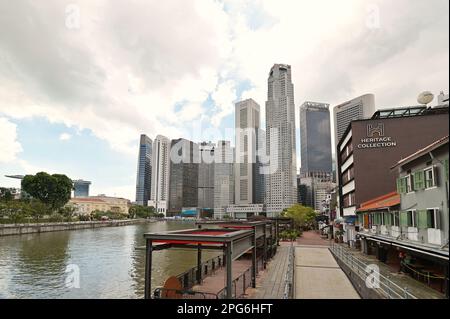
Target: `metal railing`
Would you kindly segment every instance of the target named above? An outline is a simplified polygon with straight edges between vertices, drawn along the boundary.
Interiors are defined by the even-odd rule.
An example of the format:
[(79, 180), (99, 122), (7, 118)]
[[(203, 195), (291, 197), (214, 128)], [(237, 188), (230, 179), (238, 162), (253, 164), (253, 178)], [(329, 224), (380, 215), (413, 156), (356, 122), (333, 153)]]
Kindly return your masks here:
[[(212, 274), (218, 269), (224, 266), (224, 256), (220, 255), (206, 261), (201, 264), (201, 279)], [(198, 284), (198, 267), (196, 266), (176, 276), (180, 281), (183, 289), (191, 289), (194, 285)]]
[[(247, 288), (251, 287), (252, 283), (252, 275), (251, 266), (245, 270), (240, 276), (233, 280), (232, 285), (232, 299), (238, 299), (244, 296)], [(225, 287), (217, 293), (218, 299), (226, 299), (226, 293), (227, 288)], [(257, 272), (258, 274), (258, 269), (263, 269), (263, 259), (258, 257), (256, 264)]]
[(218, 299), (218, 298), (217, 294), (200, 292), (189, 290), (171, 289), (165, 288), (156, 288), (154, 291), (154, 299)]
[(385, 276), (369, 265), (372, 265), (357, 258), (341, 245), (335, 243), (331, 243), (330, 249), (336, 258), (349, 267), (352, 272), (358, 276), (365, 282), (371, 281), (373, 279), (378, 282), (373, 282), (374, 289), (376, 289), (389, 299), (419, 299), (409, 292), (407, 287), (402, 287), (390, 280), (389, 276)]
[(285, 276), (285, 287), (283, 297), (283, 299), (292, 299), (293, 297), (294, 283), (295, 253), (295, 249), (293, 245), (293, 243), (292, 242), (289, 248), (288, 255), (289, 260), (288, 261), (288, 267), (287, 272)]

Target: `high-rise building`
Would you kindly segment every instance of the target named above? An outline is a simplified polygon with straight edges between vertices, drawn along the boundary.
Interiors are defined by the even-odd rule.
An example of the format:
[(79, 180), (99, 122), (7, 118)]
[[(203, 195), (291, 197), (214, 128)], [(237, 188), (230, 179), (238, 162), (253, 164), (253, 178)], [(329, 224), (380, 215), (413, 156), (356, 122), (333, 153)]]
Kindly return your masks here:
[(297, 202), (297, 184), (295, 128), (295, 119), (294, 90), (291, 78), (291, 65), (276, 64), (271, 68), (268, 80), (268, 99), (266, 103), (266, 150), (270, 156), (270, 170), (265, 172), (265, 196), (266, 212), (269, 217), (274, 216), (282, 212), (283, 209), (288, 208)]
[(151, 168), (152, 146), (152, 140), (143, 133), (140, 137), (139, 151), (138, 160), (137, 171), (136, 194), (136, 201), (137, 205), (147, 206), (150, 199), (151, 191)]
[(329, 104), (310, 102), (304, 102), (300, 107), (300, 137), (301, 159), (301, 171), (303, 174), (314, 173), (332, 173), (331, 138)]
[(221, 220), (226, 213), (226, 208), (234, 203), (234, 149), (230, 145), (230, 141), (218, 141), (215, 151), (214, 172), (214, 217)]
[(214, 206), (214, 164), (215, 156), (214, 158), (215, 147), (214, 143), (201, 142), (199, 146), (200, 156), (200, 161), (198, 165), (198, 207), (202, 209), (207, 209), (212, 211)]
[(165, 214), (168, 208), (170, 165), (170, 140), (166, 137), (158, 134), (153, 143), (152, 166), (152, 172), (151, 193), (149, 205), (154, 207), (156, 212)]
[(74, 197), (88, 197), (89, 195), (89, 188), (91, 183), (90, 181), (78, 180), (73, 180), (74, 188)]
[(181, 214), (183, 208), (192, 208), (198, 206), (198, 179), (199, 157), (199, 149), (197, 144), (182, 138), (171, 141), (171, 156), (170, 167), (169, 190), (169, 207), (167, 213), (167, 215), (173, 216)]
[(260, 106), (252, 99), (249, 99), (236, 103), (235, 108), (236, 148), (235, 191), (235, 203), (241, 205), (256, 203), (256, 186), (258, 182), (257, 159), (258, 135), (260, 119)]
[(333, 111), (334, 115), (335, 141), (335, 145), (337, 145), (344, 134), (350, 122), (354, 120), (358, 120), (371, 117), (375, 111), (375, 96), (372, 94), (366, 94), (340, 104), (334, 107)]

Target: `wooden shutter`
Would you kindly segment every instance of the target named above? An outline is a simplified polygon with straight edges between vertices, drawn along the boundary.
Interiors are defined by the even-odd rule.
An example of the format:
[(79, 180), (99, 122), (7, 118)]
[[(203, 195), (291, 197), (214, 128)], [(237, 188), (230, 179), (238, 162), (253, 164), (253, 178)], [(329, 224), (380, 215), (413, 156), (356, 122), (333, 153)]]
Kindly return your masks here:
[(425, 210), (420, 210), (416, 212), (418, 215), (418, 223), (417, 227), (421, 229), (425, 229), (431, 227), (427, 225), (429, 224), (429, 223), (427, 211)]
[(403, 179), (399, 177), (398, 179), (397, 177), (397, 190), (398, 194), (400, 194), (404, 193), (402, 185), (402, 181)]
[(414, 190), (420, 190), (425, 188), (424, 177), (424, 171), (417, 171), (416, 173), (415, 171), (413, 178), (414, 186)]
[(445, 179), (448, 180), (449, 180), (449, 159), (445, 159), (444, 162), (444, 167)]
[(391, 215), (392, 217), (391, 213), (387, 212), (388, 213), (384, 213), (385, 225), (390, 226), (391, 226), (392, 222), (391, 224)]
[(402, 211), (398, 214), (400, 214), (400, 226), (408, 226), (408, 222), (407, 213), (406, 211)]

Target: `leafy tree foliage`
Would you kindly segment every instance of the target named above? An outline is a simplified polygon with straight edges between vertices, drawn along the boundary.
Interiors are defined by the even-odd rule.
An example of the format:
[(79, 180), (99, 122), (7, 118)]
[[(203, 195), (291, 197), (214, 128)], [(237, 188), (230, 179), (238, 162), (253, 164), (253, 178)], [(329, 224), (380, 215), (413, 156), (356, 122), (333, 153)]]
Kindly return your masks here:
[(311, 207), (303, 206), (299, 204), (295, 204), (283, 212), (282, 215), (283, 216), (292, 218), (294, 222), (294, 227), (297, 229), (310, 229), (315, 222), (315, 218), (317, 214), (315, 212)]
[(71, 192), (73, 188), (73, 182), (66, 175), (60, 174), (56, 174), (50, 175), (44, 172), (40, 172), (35, 175), (26, 175), (22, 181), (22, 189), (34, 198), (39, 200), (43, 203), (48, 205), (52, 210), (56, 210), (62, 207), (70, 200)]

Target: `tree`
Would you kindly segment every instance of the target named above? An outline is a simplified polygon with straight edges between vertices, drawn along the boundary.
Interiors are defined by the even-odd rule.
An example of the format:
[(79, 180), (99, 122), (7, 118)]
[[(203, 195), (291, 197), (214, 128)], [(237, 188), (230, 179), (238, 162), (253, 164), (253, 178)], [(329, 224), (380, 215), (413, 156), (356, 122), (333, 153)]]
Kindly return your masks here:
[(70, 200), (73, 183), (66, 175), (58, 174), (50, 175), (44, 172), (40, 172), (35, 175), (26, 175), (23, 179), (21, 184), (23, 190), (34, 198), (39, 200), (45, 204), (49, 205), (53, 211), (62, 207)]
[(283, 216), (292, 218), (294, 222), (294, 227), (297, 229), (309, 228), (315, 220), (316, 214), (312, 208), (310, 207), (303, 206), (299, 204), (296, 204), (289, 208), (282, 214)]
[(6, 188), (0, 187), (0, 201), (4, 202), (8, 202), (12, 200), (13, 200), (14, 197), (11, 192), (10, 189)]
[(71, 221), (75, 213), (76, 209), (76, 207), (72, 205), (66, 205), (58, 210), (58, 213), (62, 215), (67, 221)]
[(46, 204), (36, 199), (32, 199), (29, 203), (28, 205), (29, 205), (28, 213), (27, 215), (31, 217), (37, 222), (45, 215), (49, 214), (51, 210), (49, 206), (49, 205)]
[(146, 207), (147, 206), (133, 205), (129, 208), (129, 217), (132, 218), (144, 218), (155, 217), (156, 215), (154, 207), (150, 206)]

